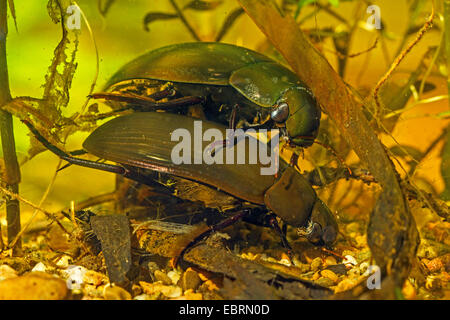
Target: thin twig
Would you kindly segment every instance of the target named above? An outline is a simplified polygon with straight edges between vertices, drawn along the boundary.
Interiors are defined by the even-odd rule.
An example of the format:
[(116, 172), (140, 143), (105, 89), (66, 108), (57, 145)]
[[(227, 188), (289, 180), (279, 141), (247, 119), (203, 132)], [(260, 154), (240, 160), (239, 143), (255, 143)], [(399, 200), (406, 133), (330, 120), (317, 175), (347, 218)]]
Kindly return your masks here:
[[(104, 203), (108, 202), (112, 202), (116, 200), (116, 192), (114, 191), (112, 192), (103, 194), (95, 196), (84, 201), (74, 204), (74, 208), (73, 209), (74, 211), (78, 211)], [(72, 210), (71, 206), (67, 208), (62, 210), (63, 211), (68, 211)]]
[(51, 220), (58, 224), (59, 227), (66, 233), (70, 235), (71, 233), (67, 231), (55, 216), (54, 214), (49, 212), (44, 209), (43, 209), (31, 202), (31, 201), (27, 200), (19, 195), (12, 192), (7, 189), (0, 186), (0, 191), (4, 193), (12, 199), (18, 200), (43, 213)]
[(441, 54), (442, 47), (443, 43), (445, 40), (445, 32), (442, 32), (441, 39), (437, 48), (436, 49), (431, 61), (421, 81), (418, 94), (419, 99), (418, 100), (422, 97), (424, 90), (426, 82), (428, 79), (438, 58)]
[[(444, 15), (445, 35), (445, 49), (447, 60), (447, 70), (450, 70), (450, 0), (444, 0)], [(450, 72), (446, 72), (448, 73), (447, 78), (448, 92), (450, 97)], [(449, 104), (450, 106), (450, 101)]]
[[(58, 170), (62, 162), (61, 158), (58, 163), (54, 174), (51, 180), (39, 202), (38, 207), (40, 208), (43, 204), (47, 198), (53, 186), (56, 179), (56, 177), (59, 171)], [(21, 230), (18, 234), (14, 240), (9, 243), (9, 247), (14, 247), (15, 244), (20, 238), (23, 233), (28, 230), (29, 227), (37, 215), (37, 213), (41, 210), (35, 209), (31, 217), (26, 224)]]
[(352, 58), (356, 57), (369, 52), (377, 47), (378, 40), (378, 36), (375, 40), (375, 42), (368, 48), (362, 51), (356, 53), (348, 54), (349, 53), (345, 54), (345, 55), (337, 51), (325, 48), (322, 49), (325, 51), (327, 51), (332, 53), (338, 56), (339, 59)]
[[(16, 194), (19, 192), (20, 172), (20, 168), (17, 159), (14, 136), (12, 115), (4, 110), (0, 110), (0, 124), (1, 138), (5, 169), (5, 183), (8, 191)], [(11, 100), (8, 73), (6, 51), (7, 23), (7, 0), (0, 0), (0, 107)], [(20, 209), (19, 202), (15, 199), (11, 198), (7, 198), (6, 203), (8, 242), (12, 241), (20, 231)], [(21, 250), (21, 241), (18, 241), (16, 246), (13, 249), (13, 254), (20, 254)]]
[(429, 18), (424, 25), (419, 31), (414, 41), (411, 42), (401, 53), (395, 60), (392, 64), (388, 71), (379, 81), (375, 87), (373, 94), (374, 99), (377, 109), (375, 112), (375, 117), (378, 121), (380, 113), (382, 108), (379, 96), (379, 90), (390, 77), (394, 71), (402, 61), (419, 41), (421, 40), (424, 35), (432, 26), (435, 15), (434, 5), (432, 8), (432, 12)]

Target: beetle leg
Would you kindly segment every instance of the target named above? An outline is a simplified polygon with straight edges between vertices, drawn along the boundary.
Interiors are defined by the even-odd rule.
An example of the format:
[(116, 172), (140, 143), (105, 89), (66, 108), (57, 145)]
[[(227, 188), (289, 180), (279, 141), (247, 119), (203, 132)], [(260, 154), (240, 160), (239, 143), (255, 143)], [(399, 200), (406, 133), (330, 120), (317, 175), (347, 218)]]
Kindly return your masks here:
[[(201, 96), (188, 96), (175, 99), (164, 102), (158, 102), (150, 96), (148, 97), (133, 94), (111, 93), (95, 93), (90, 96), (91, 98), (98, 99), (102, 99), (114, 101), (123, 102), (131, 105), (116, 111), (121, 111), (129, 109), (133, 109), (139, 111), (151, 111), (168, 109), (178, 107), (185, 107), (198, 104), (205, 104), (205, 98)], [(158, 95), (157, 98), (161, 98)]]
[(233, 130), (237, 129), (236, 128), (237, 120), (237, 114), (239, 107), (239, 105), (237, 104), (235, 104), (232, 111), (229, 121), (229, 128)]
[(206, 231), (197, 236), (189, 243), (182, 249), (178, 255), (174, 257), (173, 262), (173, 267), (176, 267), (178, 263), (182, 258), (187, 251), (201, 241), (213, 233), (214, 233), (227, 227), (232, 225), (246, 216), (250, 213), (251, 210), (245, 209), (240, 211), (239, 211), (230, 217), (214, 225), (209, 227)]
[[(113, 173), (119, 174), (129, 179), (146, 184), (150, 183), (149, 182), (145, 175), (140, 174), (135, 171), (119, 165), (114, 165), (75, 157), (65, 152), (53, 145), (43, 137), (33, 125), (29, 121), (23, 120), (21, 121), (26, 125), (36, 138), (39, 141), (49, 150), (70, 164), (75, 164), (81, 166), (100, 170)], [(64, 168), (68, 166), (64, 166)]]
[(220, 146), (225, 147), (231, 147), (235, 145), (236, 143), (234, 135), (234, 131), (236, 130), (237, 120), (237, 113), (239, 108), (239, 104), (235, 104), (232, 110), (232, 112), (229, 121), (229, 129), (233, 129), (232, 130), (225, 140), (217, 141), (216, 141), (212, 143), (208, 146), (208, 152), (210, 152), (211, 156), (214, 157), (215, 153), (215, 148)]
[(169, 87), (166, 88), (160, 91), (154, 93), (148, 96), (148, 97), (153, 99), (156, 101), (162, 100), (162, 99), (175, 96), (177, 92), (173, 88)]
[(289, 259), (291, 264), (294, 265), (293, 260), (293, 253), (292, 248), (286, 238), (285, 234), (279, 226), (275, 214), (272, 214), (268, 216), (268, 223), (276, 233), (277, 233), (281, 240), (283, 246), (287, 251)]

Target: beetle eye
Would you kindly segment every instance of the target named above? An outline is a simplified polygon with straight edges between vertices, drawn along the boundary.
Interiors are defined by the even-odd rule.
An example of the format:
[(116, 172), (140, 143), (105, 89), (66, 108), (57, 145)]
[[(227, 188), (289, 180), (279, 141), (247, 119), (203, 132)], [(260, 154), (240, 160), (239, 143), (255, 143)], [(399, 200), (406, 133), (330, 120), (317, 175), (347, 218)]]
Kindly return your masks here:
[(286, 121), (289, 115), (289, 107), (287, 103), (280, 103), (271, 113), (271, 119), (277, 123), (282, 123)]

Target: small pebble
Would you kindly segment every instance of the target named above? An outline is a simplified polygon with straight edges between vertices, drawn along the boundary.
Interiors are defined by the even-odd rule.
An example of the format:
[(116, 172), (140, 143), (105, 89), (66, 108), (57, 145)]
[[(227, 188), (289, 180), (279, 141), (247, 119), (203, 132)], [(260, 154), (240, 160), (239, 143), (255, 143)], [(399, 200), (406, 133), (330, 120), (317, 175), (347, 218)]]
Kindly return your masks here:
[(327, 256), (325, 259), (325, 266), (336, 265), (337, 263), (336, 259), (332, 256)]
[(142, 294), (142, 289), (139, 285), (135, 284), (133, 284), (131, 289), (132, 293), (132, 296), (135, 297)]
[(195, 291), (200, 285), (202, 281), (201, 280), (197, 272), (190, 268), (188, 268), (183, 274), (181, 278), (181, 287), (182, 287), (184, 291), (190, 290), (191, 289)]
[(403, 296), (408, 300), (412, 300), (416, 298), (416, 290), (409, 280), (407, 280), (404, 285), (402, 291)]
[(295, 262), (294, 260), (295, 265), (299, 270), (300, 268), (300, 273), (302, 273), (302, 274), (310, 271), (311, 269), (309, 264), (304, 264), (300, 262)]
[(354, 267), (349, 270), (348, 270), (347, 274), (350, 276), (359, 276), (361, 273), (360, 267), (356, 266)]
[(203, 295), (200, 293), (196, 293), (192, 290), (188, 290), (184, 293), (184, 298), (185, 296), (186, 300), (203, 300)]
[(69, 266), (69, 262), (71, 259), (71, 257), (67, 255), (63, 255), (57, 262), (56, 265), (59, 267), (63, 268), (67, 268)]
[(217, 285), (211, 280), (208, 280), (201, 285), (202, 289), (204, 286), (207, 290), (211, 291), (216, 290), (218, 291), (219, 289)]
[(441, 289), (442, 287), (442, 283), (440, 279), (434, 276), (428, 276), (426, 280), (425, 287), (427, 289), (431, 291), (437, 291)]
[(167, 274), (167, 276), (171, 279), (172, 283), (173, 284), (177, 284), (181, 276), (180, 272), (176, 271), (169, 271)]
[(341, 262), (348, 267), (356, 266), (357, 265), (357, 261), (356, 260), (353, 256), (349, 255), (344, 256), (345, 259)]
[(159, 270), (156, 270), (154, 273), (154, 275), (157, 281), (161, 281), (163, 284), (168, 285), (172, 285), (173, 283), (171, 278), (165, 273)]
[(359, 282), (355, 279), (351, 279), (347, 278), (349, 279), (344, 279), (340, 282), (337, 285), (334, 291), (336, 292), (334, 293), (338, 293), (342, 292), (347, 291), (355, 287), (358, 283)]
[(141, 281), (139, 283), (143, 289), (144, 293), (145, 293), (151, 296), (155, 294), (160, 293), (169, 298), (176, 298), (181, 296), (182, 294), (182, 290), (179, 286), (169, 285), (171, 286), (163, 285), (161, 282), (149, 283)]
[(7, 279), (13, 278), (17, 277), (17, 273), (14, 269), (7, 265), (0, 265), (0, 281)]
[(147, 267), (152, 274), (157, 270), (159, 270), (159, 267), (155, 262), (151, 261), (149, 263), (148, 261)]
[(335, 283), (338, 281), (338, 277), (333, 271), (329, 270), (325, 269), (327, 270), (323, 270), (319, 273), (324, 277), (329, 278), (331, 280)]
[(254, 260), (258, 258), (259, 256), (256, 254), (251, 253), (253, 252), (247, 252), (249, 253), (244, 253), (240, 256), (244, 259), (250, 260)]
[(312, 271), (316, 271), (320, 269), (323, 263), (321, 258), (320, 257), (316, 257), (318, 258), (313, 259), (311, 263), (311, 269)]
[(325, 277), (322, 277), (317, 280), (314, 282), (318, 285), (326, 287), (330, 287), (334, 285), (335, 283), (334, 281), (330, 279)]
[(34, 272), (45, 272), (47, 268), (42, 262), (40, 262), (36, 264), (31, 271)]
[(437, 272), (441, 270), (444, 266), (441, 259), (440, 258), (436, 258), (426, 263), (426, 266), (431, 273)]
[(103, 283), (107, 283), (108, 281), (105, 275), (102, 274), (91, 270), (87, 270), (83, 276), (83, 282), (94, 286), (97, 287), (103, 284)]
[(131, 300), (131, 294), (124, 289), (118, 286), (106, 286), (103, 293), (104, 299), (109, 300)]
[(346, 255), (354, 256), (355, 253), (353, 251), (349, 250), (344, 250), (342, 253), (342, 254), (345, 258)]
[(63, 271), (63, 273), (66, 277), (66, 283), (69, 289), (74, 290), (80, 290), (84, 280), (84, 275), (88, 270), (85, 268), (81, 266), (72, 265), (67, 267), (67, 269)]
[(281, 259), (280, 261), (279, 259), (279, 264), (285, 265), (286, 266), (290, 266), (292, 265), (289, 259)]
[(0, 300), (59, 300), (63, 299), (67, 296), (68, 292), (66, 284), (63, 280), (46, 273), (38, 272), (31, 272), (22, 276), (4, 280), (0, 282)]

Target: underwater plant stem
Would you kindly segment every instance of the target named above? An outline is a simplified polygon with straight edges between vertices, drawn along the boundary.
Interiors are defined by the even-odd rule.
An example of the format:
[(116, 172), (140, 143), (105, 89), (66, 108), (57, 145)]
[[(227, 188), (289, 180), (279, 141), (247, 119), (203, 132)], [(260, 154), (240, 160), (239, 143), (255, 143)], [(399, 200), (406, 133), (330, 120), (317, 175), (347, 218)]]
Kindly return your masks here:
[[(14, 136), (12, 115), (4, 110), (0, 110), (0, 126), (1, 140), (5, 170), (4, 175), (4, 182), (7, 189), (16, 194), (19, 192), (20, 172), (20, 168), (17, 160)], [(0, 106), (8, 103), (11, 99), (8, 76), (6, 52), (7, 20), (7, 0), (0, 0)], [(7, 225), (8, 243), (14, 239), (20, 231), (21, 227), (20, 222), (20, 208), (18, 200), (7, 196), (6, 201)], [(18, 255), (21, 251), (21, 242), (19, 239), (13, 249), (13, 254)]]
[[(411, 262), (416, 259), (416, 253), (419, 242), (419, 234), (415, 222), (400, 184), (401, 180), (384, 146), (373, 131), (356, 98), (329, 63), (311, 43), (305, 34), (301, 31), (293, 18), (289, 16), (281, 16), (273, 1), (267, 0), (238, 0), (247, 13), (283, 56), (292, 68), (314, 93), (317, 100), (333, 121), (342, 135), (360, 159), (362, 164), (367, 168), (383, 189), (371, 214), (367, 234), (367, 241), (373, 257), (376, 263), (380, 268), (382, 276), (382, 289), (378, 290), (377, 294), (384, 294), (383, 299), (393, 299), (396, 287), (402, 287), (403, 282), (407, 279), (411, 269)], [(353, 297), (354, 292), (348, 292)], [(362, 291), (368, 288), (361, 287)]]
[[(450, 67), (450, 0), (444, 0), (444, 12), (445, 34), (445, 49), (447, 60), (447, 83), (449, 95), (450, 97), (450, 71), (449, 73)], [(449, 107), (450, 105), (450, 99), (449, 101)]]
[(378, 121), (382, 112), (382, 105), (379, 96), (379, 91), (381, 87), (385, 84), (392, 74), (393, 72), (403, 60), (416, 45), (423, 37), (426, 32), (432, 27), (435, 14), (435, 10), (433, 5), (431, 14), (429, 18), (419, 31), (417, 33), (416, 37), (396, 58), (385, 75), (379, 80), (373, 91), (373, 97), (376, 107), (375, 113), (375, 117)]

